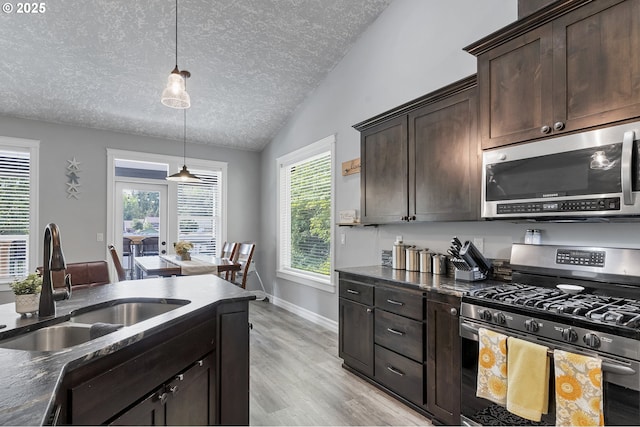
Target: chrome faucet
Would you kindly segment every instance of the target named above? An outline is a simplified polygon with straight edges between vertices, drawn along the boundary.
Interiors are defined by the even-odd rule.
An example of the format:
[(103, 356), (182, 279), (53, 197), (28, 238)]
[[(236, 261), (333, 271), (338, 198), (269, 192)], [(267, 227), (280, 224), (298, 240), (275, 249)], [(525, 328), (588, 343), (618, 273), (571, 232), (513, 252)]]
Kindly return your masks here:
[(46, 318), (55, 316), (56, 313), (55, 300), (69, 299), (71, 295), (71, 282), (65, 279), (65, 288), (59, 289), (54, 289), (52, 277), (52, 271), (60, 271), (66, 268), (64, 257), (61, 246), (59, 229), (55, 223), (50, 223), (45, 227), (44, 238), (43, 277), (43, 281), (39, 305), (39, 318)]

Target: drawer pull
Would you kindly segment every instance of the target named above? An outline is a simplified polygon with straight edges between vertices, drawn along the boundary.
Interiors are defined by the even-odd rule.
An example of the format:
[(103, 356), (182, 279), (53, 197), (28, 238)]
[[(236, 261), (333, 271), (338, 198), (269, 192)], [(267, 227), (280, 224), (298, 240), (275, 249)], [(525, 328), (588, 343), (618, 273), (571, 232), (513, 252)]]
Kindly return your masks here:
[(353, 294), (356, 295), (360, 295), (360, 292), (355, 290), (349, 289), (347, 289), (347, 293)]
[(399, 376), (405, 376), (405, 374), (401, 371), (391, 366), (387, 366), (387, 369), (393, 373)]
[(402, 336), (406, 335), (405, 334), (405, 333), (391, 328), (387, 328), (387, 331), (394, 334)]
[(404, 306), (405, 304), (402, 302), (397, 301), (389, 299), (386, 300), (386, 301), (391, 304), (400, 306)]

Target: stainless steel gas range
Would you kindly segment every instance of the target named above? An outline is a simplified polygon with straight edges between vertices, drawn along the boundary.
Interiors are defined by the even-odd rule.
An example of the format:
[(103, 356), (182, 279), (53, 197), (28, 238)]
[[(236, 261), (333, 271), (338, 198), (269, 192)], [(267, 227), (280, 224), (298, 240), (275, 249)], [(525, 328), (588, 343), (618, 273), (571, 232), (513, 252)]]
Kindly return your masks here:
[[(551, 352), (558, 349), (580, 354), (599, 357), (602, 361), (605, 425), (640, 425), (640, 250), (632, 249), (513, 244), (512, 251), (513, 282), (475, 290), (462, 298), (460, 333), (462, 340), (462, 419), (465, 424), (498, 425), (537, 425), (537, 423), (520, 418), (494, 403), (476, 396), (478, 353), (478, 328), (484, 328), (547, 346)], [(544, 415), (539, 425), (555, 425), (555, 407), (551, 391), (549, 415)]]

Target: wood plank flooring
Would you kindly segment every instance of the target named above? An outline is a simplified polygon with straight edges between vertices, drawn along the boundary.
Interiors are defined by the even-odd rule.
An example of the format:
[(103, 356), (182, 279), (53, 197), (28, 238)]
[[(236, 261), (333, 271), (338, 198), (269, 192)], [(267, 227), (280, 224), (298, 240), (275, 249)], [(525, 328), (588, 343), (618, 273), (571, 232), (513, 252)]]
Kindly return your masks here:
[(250, 425), (318, 425), (335, 426), (386, 425), (431, 425), (429, 420), (342, 368), (342, 360), (338, 357), (337, 334), (274, 305), (263, 301), (250, 302), (250, 322), (254, 325), (250, 335)]

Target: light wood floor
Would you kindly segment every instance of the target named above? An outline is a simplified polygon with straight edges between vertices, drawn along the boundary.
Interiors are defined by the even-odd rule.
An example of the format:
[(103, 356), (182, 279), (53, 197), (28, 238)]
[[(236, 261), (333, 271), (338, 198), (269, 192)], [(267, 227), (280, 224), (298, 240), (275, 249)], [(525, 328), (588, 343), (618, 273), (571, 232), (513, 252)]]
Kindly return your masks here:
[(337, 334), (278, 307), (262, 301), (250, 302), (250, 322), (254, 325), (250, 335), (250, 425), (321, 425), (332, 426), (365, 425), (431, 425), (428, 419), (413, 411), (341, 367), (342, 360), (338, 358)]

